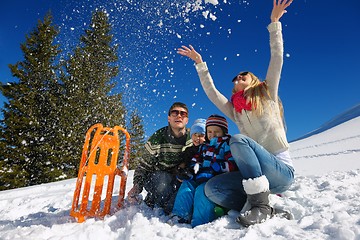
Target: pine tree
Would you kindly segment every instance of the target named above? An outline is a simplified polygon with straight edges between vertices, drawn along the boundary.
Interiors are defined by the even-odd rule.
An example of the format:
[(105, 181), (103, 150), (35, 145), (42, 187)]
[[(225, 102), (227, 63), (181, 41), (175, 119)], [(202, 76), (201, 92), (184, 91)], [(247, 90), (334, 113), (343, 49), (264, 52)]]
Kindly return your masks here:
[(63, 154), (64, 159), (70, 167), (68, 174), (76, 176), (86, 131), (94, 124), (101, 123), (105, 126), (112, 127), (118, 125), (124, 127), (126, 111), (122, 104), (122, 96), (120, 93), (116, 94), (111, 94), (115, 86), (113, 82), (118, 73), (117, 58), (117, 46), (113, 44), (113, 37), (111, 33), (111, 26), (106, 12), (101, 11), (97, 11), (93, 13), (90, 26), (81, 37), (79, 46), (76, 47), (66, 66), (67, 74), (63, 79), (65, 90), (66, 99), (62, 116), (63, 125), (67, 126), (64, 131), (68, 144)]
[(90, 26), (81, 37), (79, 46), (75, 49), (73, 54), (63, 66), (56, 65), (56, 59), (60, 53), (59, 46), (53, 44), (54, 40), (58, 33), (57, 29), (51, 25), (51, 15), (46, 16), (44, 22), (39, 22), (37, 28), (27, 38), (25, 43), (21, 45), (25, 60), (14, 65), (9, 65), (14, 76), (20, 80), (0, 86), (0, 90), (10, 103), (5, 103), (3, 111), (4, 119), (0, 121), (0, 190), (26, 186), (53, 181), (65, 178), (76, 177), (85, 135), (89, 127), (96, 123), (101, 123), (105, 126), (113, 126), (118, 125), (124, 127), (126, 111), (122, 104), (122, 94), (111, 94), (115, 86), (114, 79), (118, 75), (117, 56), (117, 46), (112, 43), (111, 27), (107, 14), (101, 11), (97, 11), (93, 14)]
[(128, 131), (131, 137), (130, 148), (129, 169), (135, 169), (139, 163), (139, 157), (140, 159), (143, 154), (145, 145), (145, 135), (144, 126), (143, 126), (141, 117), (138, 114), (136, 110), (131, 113), (130, 120), (130, 125), (128, 129)]
[(57, 134), (56, 130), (59, 124), (58, 113), (58, 107), (61, 103), (61, 86), (58, 82), (57, 73), (60, 67), (55, 64), (56, 59), (60, 53), (59, 46), (53, 43), (58, 33), (57, 27), (52, 26), (52, 17), (50, 13), (45, 17), (43, 22), (39, 20), (37, 27), (26, 38), (26, 42), (20, 45), (24, 55), (24, 60), (13, 65), (9, 65), (11, 71), (14, 77), (18, 78), (18, 82), (13, 82), (1, 85), (0, 89), (3, 95), (8, 99), (8, 103), (4, 102), (3, 114), (5, 119), (1, 120), (0, 130), (1, 134), (0, 141), (0, 150), (1, 154), (0, 161), (0, 190), (37, 184), (52, 181), (58, 178), (61, 174), (61, 168), (59, 172), (59, 161), (57, 161), (57, 153), (55, 149)]

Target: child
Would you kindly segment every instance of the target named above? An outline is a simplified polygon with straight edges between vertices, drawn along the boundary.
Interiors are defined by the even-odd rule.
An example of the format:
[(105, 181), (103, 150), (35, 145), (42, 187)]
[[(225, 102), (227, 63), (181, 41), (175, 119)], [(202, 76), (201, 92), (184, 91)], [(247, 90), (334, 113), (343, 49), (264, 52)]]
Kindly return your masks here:
[(192, 178), (193, 174), (193, 172), (188, 170), (190, 169), (186, 166), (190, 165), (191, 160), (193, 157), (198, 151), (200, 145), (204, 143), (205, 139), (205, 129), (206, 119), (204, 119), (200, 118), (200, 119), (195, 120), (194, 124), (192, 125), (190, 130), (190, 134), (193, 144), (190, 146), (185, 148), (183, 152), (183, 157), (181, 157), (185, 160), (183, 162), (179, 164), (176, 175), (177, 175), (177, 179), (181, 182), (184, 180), (188, 180)]
[(204, 193), (204, 188), (206, 181), (216, 175), (226, 172), (237, 170), (237, 168), (230, 151), (229, 142), (231, 136), (228, 133), (228, 126), (227, 121), (224, 117), (217, 115), (211, 115), (206, 121), (206, 135), (204, 144), (200, 145), (198, 152), (193, 157), (191, 161), (187, 166), (194, 175), (188, 179), (182, 179), (183, 181), (176, 196), (171, 218), (168, 222), (169, 224), (180, 223), (191, 223), (192, 227), (193, 227), (213, 221), (215, 218), (215, 214), (214, 209), (216, 205), (207, 198)]
[(206, 119), (201, 118), (196, 120), (195, 120), (194, 124), (191, 127), (190, 131), (190, 135), (192, 139), (194, 146), (198, 146), (204, 142), (205, 140), (205, 129)]

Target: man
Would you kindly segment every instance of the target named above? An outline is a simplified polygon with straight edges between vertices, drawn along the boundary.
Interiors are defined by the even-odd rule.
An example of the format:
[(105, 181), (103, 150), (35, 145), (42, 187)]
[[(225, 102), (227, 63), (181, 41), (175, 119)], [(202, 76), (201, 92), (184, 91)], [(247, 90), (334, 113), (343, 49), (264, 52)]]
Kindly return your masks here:
[(182, 161), (182, 151), (184, 149), (192, 144), (189, 131), (186, 127), (188, 120), (188, 107), (183, 103), (179, 102), (175, 102), (170, 108), (168, 112), (168, 125), (156, 131), (147, 141), (145, 147), (146, 150), (141, 160), (139, 165), (135, 171), (133, 181), (133, 187), (128, 193), (128, 201), (131, 203), (135, 203), (139, 201), (138, 195), (142, 192), (143, 188), (148, 192), (144, 202), (149, 206), (153, 207), (156, 205), (163, 208), (166, 213), (170, 213), (172, 209), (173, 203), (180, 183), (176, 178), (176, 170), (178, 166)]

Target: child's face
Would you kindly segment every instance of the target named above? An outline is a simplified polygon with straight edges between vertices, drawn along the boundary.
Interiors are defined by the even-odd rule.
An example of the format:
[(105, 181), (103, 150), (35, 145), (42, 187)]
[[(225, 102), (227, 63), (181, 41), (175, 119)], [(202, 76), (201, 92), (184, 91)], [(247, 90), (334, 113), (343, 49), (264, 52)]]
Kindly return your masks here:
[(194, 133), (191, 137), (194, 145), (197, 146), (201, 144), (205, 141), (205, 135), (200, 133)]
[(223, 137), (224, 135), (224, 133), (221, 127), (217, 126), (208, 126), (207, 129), (207, 136), (209, 140), (210, 140), (215, 137)]

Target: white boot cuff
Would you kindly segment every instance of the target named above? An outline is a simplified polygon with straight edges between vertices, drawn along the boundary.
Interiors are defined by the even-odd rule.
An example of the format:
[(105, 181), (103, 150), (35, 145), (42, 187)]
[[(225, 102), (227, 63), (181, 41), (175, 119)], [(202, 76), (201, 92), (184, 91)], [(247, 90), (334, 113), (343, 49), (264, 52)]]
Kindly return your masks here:
[(244, 189), (246, 193), (251, 195), (264, 192), (269, 191), (269, 182), (265, 175), (262, 175), (262, 176), (252, 179), (250, 178), (246, 180), (245, 179), (242, 181)]

